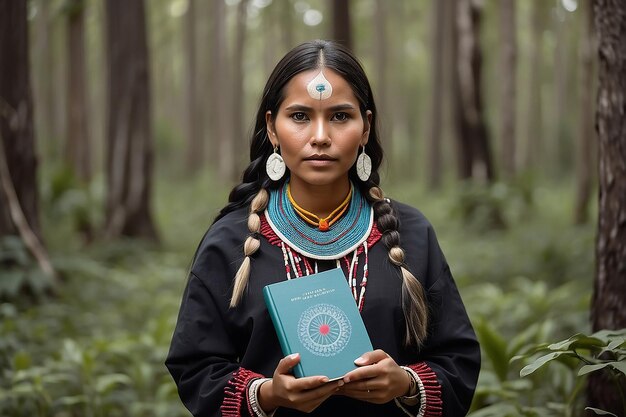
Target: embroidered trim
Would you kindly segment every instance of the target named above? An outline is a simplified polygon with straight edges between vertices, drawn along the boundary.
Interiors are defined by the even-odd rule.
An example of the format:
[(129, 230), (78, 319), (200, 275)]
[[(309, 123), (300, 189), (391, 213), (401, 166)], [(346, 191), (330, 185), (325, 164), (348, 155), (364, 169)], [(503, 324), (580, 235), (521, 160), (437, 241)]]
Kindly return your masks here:
[(247, 408), (247, 395), (248, 385), (255, 379), (263, 378), (265, 376), (243, 368), (239, 368), (233, 375), (224, 389), (224, 399), (220, 409), (223, 417), (241, 417), (242, 405), (246, 404), (244, 409)]
[(438, 417), (442, 416), (443, 407), (441, 387), (435, 373), (425, 362), (407, 366), (415, 372), (420, 380), (417, 381), (420, 386), (421, 395), (420, 396), (420, 412), (419, 417)]

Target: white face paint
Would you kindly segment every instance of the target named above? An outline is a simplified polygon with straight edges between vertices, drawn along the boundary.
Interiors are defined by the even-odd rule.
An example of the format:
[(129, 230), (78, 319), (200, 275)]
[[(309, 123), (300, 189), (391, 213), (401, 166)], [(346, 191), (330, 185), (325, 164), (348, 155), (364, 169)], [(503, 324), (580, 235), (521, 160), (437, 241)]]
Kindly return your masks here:
[(308, 94), (314, 99), (323, 100), (331, 97), (332, 93), (332, 86), (330, 83), (325, 77), (322, 69), (308, 84), (307, 87)]

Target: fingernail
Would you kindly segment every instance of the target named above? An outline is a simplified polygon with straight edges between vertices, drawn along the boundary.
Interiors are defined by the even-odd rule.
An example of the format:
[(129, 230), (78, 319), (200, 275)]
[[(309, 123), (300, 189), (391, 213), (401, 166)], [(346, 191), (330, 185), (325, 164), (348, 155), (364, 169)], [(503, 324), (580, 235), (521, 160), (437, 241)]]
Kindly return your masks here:
[(288, 356), (290, 357), (288, 358), (292, 359), (296, 359), (299, 355), (299, 353), (294, 353)]
[(344, 381), (343, 380), (339, 380), (338, 383), (338, 387), (340, 387), (344, 385)]
[(366, 361), (366, 359), (362, 357), (360, 357), (355, 360), (354, 359), (354, 363), (358, 365), (360, 364), (364, 364)]
[(345, 377), (344, 379), (343, 377), (343, 382), (345, 383), (349, 383), (350, 381), (349, 377)]
[(327, 377), (325, 377), (321, 379), (321, 382), (325, 383), (329, 381), (329, 378)]

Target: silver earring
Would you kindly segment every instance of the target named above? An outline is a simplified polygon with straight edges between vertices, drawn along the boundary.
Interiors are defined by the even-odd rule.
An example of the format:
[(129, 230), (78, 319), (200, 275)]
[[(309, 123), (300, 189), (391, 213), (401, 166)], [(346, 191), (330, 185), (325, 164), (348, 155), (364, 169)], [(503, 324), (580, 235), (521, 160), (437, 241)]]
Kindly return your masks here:
[(363, 146), (362, 151), (359, 155), (356, 162), (356, 169), (358, 177), (361, 181), (366, 182), (370, 178), (372, 166), (371, 158), (365, 153), (365, 146)]
[(281, 155), (277, 153), (278, 147), (274, 145), (274, 151), (268, 158), (266, 165), (266, 171), (268, 175), (271, 180), (276, 181), (280, 180), (285, 174), (286, 168), (284, 161)]

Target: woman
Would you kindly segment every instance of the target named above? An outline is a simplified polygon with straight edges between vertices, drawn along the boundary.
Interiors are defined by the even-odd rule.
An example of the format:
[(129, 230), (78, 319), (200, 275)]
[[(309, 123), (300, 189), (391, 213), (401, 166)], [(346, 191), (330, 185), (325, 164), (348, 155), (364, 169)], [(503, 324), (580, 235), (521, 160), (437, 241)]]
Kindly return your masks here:
[[(378, 172), (383, 156), (376, 127), (377, 113), (370, 85), (360, 64), (347, 50), (334, 42), (316, 41), (297, 46), (278, 63), (265, 87), (257, 115), (250, 151), (251, 162), (243, 175), (243, 181), (231, 191), (228, 205), (224, 207), (200, 244), (193, 263), (166, 365), (177, 383), (183, 404), (196, 416), (299, 416), (308, 413), (315, 416), (465, 416), (472, 398), (480, 365), (479, 347), (449, 269), (429, 222), (417, 210), (384, 197), (380, 188)], [(297, 354), (283, 357), (261, 291), (265, 285), (338, 267), (343, 269), (375, 350), (354, 360), (358, 368), (334, 382), (322, 375), (295, 379), (289, 371), (300, 361)]]

